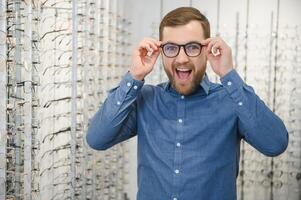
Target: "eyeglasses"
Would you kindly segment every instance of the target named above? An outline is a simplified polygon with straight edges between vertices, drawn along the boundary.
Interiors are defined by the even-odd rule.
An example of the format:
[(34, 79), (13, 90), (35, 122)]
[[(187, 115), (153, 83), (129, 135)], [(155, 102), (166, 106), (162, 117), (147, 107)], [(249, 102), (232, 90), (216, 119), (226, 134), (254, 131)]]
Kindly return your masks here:
[(166, 43), (160, 46), (162, 49), (165, 56), (169, 58), (173, 58), (177, 56), (179, 56), (178, 55), (182, 46), (184, 49), (185, 54), (190, 57), (195, 57), (199, 55), (200, 55), (202, 48), (203, 45), (199, 43), (195, 42), (192, 42), (182, 45), (177, 44), (173, 43)]

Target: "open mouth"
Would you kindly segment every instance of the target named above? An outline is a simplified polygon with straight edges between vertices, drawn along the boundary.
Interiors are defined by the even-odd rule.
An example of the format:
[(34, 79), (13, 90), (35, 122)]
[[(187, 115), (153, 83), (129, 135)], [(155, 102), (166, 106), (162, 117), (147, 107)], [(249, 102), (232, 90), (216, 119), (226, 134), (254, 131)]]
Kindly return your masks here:
[(179, 79), (185, 80), (189, 78), (192, 71), (192, 70), (185, 68), (176, 68), (176, 73)]

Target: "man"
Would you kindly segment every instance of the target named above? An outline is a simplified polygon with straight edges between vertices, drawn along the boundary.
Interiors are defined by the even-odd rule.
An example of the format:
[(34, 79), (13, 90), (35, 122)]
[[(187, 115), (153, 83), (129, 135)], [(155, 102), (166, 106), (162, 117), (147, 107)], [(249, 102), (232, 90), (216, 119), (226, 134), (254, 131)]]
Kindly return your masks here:
[[(210, 28), (208, 20), (196, 8), (182, 7), (172, 11), (165, 16), (160, 25), (160, 40), (149, 38), (143, 39), (133, 51), (131, 68), (121, 81), (119, 86), (111, 90), (106, 100), (100, 109), (92, 119), (87, 135), (87, 142), (93, 149), (104, 150), (118, 143), (137, 135), (138, 139), (138, 200), (231, 200), (236, 199), (236, 179), (238, 171), (240, 144), (242, 138), (259, 151), (268, 156), (277, 156), (285, 150), (288, 144), (288, 133), (283, 123), (256, 95), (251, 87), (246, 85), (234, 69), (230, 47), (219, 37), (210, 38)], [(162, 83), (156, 86), (144, 85), (144, 78), (152, 71), (157, 58), (161, 54), (165, 71), (169, 79), (168, 83)], [(211, 83), (205, 73), (207, 59), (215, 73), (219, 76), (222, 84)]]

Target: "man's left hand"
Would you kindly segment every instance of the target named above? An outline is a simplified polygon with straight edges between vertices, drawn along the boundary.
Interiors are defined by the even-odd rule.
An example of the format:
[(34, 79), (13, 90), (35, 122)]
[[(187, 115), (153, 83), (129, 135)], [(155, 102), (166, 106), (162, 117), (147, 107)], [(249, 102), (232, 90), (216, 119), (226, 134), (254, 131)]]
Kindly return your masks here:
[(224, 76), (233, 69), (233, 65), (232, 54), (231, 48), (219, 37), (211, 37), (213, 38), (208, 38), (200, 43), (202, 44), (208, 60), (213, 70), (220, 78)]

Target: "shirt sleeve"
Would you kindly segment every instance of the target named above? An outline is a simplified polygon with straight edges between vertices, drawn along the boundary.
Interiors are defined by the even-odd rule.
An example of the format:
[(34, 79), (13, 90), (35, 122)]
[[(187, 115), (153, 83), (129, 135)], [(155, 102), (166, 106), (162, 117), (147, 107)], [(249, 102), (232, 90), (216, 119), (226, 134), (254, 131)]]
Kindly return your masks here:
[(116, 144), (132, 137), (136, 135), (136, 100), (139, 93), (145, 81), (141, 81), (133, 79), (129, 72), (123, 77), (120, 83), (117, 87), (110, 90), (108, 96), (103, 104), (90, 121), (88, 130), (86, 136), (86, 140), (89, 146), (94, 149), (99, 150), (104, 150), (109, 148)]
[(284, 152), (287, 147), (288, 143), (288, 133), (284, 124), (281, 119), (268, 108), (265, 104), (255, 93), (252, 87), (245, 84), (236, 71), (234, 69), (220, 79), (223, 86), (226, 90), (232, 100), (234, 104), (234, 108), (236, 111), (238, 119), (238, 130), (242, 138), (259, 151), (264, 154), (268, 156), (276, 156)]

